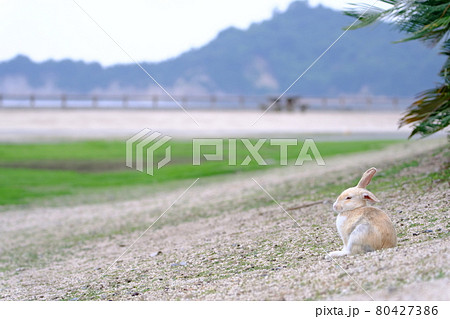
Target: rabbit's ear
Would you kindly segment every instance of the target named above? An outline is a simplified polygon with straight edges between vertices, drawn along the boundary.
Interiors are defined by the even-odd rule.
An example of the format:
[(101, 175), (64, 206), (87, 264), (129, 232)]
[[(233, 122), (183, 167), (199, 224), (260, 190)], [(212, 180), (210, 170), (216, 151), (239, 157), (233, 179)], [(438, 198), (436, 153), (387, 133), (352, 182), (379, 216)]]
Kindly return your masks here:
[(372, 178), (375, 174), (377, 170), (373, 167), (369, 169), (363, 174), (363, 175), (361, 179), (357, 185), (357, 187), (362, 188), (366, 188), (367, 186), (370, 182)]
[(380, 202), (380, 201), (374, 194), (369, 191), (366, 191), (362, 194), (363, 198), (363, 199), (368, 200), (374, 202)]

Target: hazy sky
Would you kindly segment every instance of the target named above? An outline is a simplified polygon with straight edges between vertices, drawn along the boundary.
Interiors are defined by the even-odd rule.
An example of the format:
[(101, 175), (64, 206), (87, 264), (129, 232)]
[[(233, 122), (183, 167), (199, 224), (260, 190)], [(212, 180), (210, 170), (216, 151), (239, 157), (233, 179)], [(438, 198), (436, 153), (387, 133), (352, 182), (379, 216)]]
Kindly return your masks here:
[[(270, 18), (274, 9), (284, 11), (293, 0), (127, 0), (75, 0), (94, 20), (137, 61), (160, 61), (177, 55), (187, 50), (204, 45), (215, 37), (219, 31), (231, 26), (246, 28), (252, 23)], [(129, 57), (89, 19), (73, 0), (0, 0), (0, 61), (6, 60), (23, 53), (37, 62), (51, 58), (59, 60), (66, 58), (88, 61), (95, 61), (108, 65), (120, 62), (127, 63), (131, 62)], [(347, 2), (358, 2), (353, 0), (308, 0), (312, 7), (320, 3), (336, 9), (348, 7)]]

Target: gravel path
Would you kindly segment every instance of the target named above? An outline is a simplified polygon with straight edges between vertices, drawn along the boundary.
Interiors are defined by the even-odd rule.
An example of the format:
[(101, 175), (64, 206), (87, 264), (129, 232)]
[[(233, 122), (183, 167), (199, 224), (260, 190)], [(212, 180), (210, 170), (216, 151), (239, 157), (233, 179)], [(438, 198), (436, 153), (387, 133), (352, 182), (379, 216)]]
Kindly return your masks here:
[[(448, 288), (449, 274), (449, 180), (426, 177), (444, 171), (446, 141), (436, 139), (399, 144), (382, 151), (338, 157), (328, 160), (325, 166), (309, 165), (236, 175), (201, 179), (180, 198), (176, 200), (193, 181), (183, 181), (161, 190), (149, 189), (145, 198), (134, 200), (113, 200), (92, 204), (69, 204), (62, 200), (59, 206), (45, 207), (13, 208), (0, 213), (0, 298), (7, 300), (274, 300), (349, 299), (450, 299)], [(350, 186), (370, 165), (382, 169), (369, 188), (383, 201), (378, 205), (391, 216), (399, 236), (399, 246), (392, 249), (338, 259), (337, 263), (325, 260), (325, 252), (339, 249), (341, 243), (334, 225), (336, 220), (330, 202), (290, 212), (296, 223), (257, 186), (255, 180), (285, 208), (317, 200), (333, 200), (340, 191)], [(116, 262), (112, 264), (175, 200), (175, 204)], [(414, 158), (420, 165), (411, 165)]]

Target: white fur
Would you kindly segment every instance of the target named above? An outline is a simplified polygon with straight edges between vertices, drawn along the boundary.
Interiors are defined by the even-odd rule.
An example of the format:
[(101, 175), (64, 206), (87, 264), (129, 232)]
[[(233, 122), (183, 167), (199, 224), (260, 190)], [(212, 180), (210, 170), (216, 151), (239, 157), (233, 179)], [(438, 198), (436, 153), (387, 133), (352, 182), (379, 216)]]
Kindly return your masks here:
[[(340, 236), (344, 243), (343, 236), (343, 234), (341, 230), (343, 228), (342, 227), (347, 219), (347, 217), (340, 214), (339, 214), (336, 220), (336, 226)], [(350, 254), (350, 252), (345, 245), (341, 251), (334, 251), (329, 253), (327, 257), (329, 258), (332, 257), (340, 257), (345, 256)]]
[(350, 252), (346, 250), (341, 250), (343, 251), (337, 251), (331, 252), (325, 257), (328, 259), (330, 259), (330, 257), (341, 257), (346, 256), (350, 254)]
[(359, 224), (352, 232), (349, 237), (347, 247), (347, 249), (350, 253), (353, 249), (357, 249), (360, 251), (372, 251), (368, 245), (365, 245), (364, 239), (370, 231), (370, 225), (368, 224)]
[(341, 229), (347, 219), (347, 217), (340, 214), (337, 217), (336, 222), (336, 226), (338, 231), (341, 238), (342, 239), (343, 239), (343, 235)]

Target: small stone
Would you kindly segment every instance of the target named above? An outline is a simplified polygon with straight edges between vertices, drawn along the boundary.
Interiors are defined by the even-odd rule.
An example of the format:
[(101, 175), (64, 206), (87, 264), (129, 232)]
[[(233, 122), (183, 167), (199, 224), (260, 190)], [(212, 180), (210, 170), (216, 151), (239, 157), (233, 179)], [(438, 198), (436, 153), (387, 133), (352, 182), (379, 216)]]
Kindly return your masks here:
[(185, 261), (183, 261), (178, 264), (181, 266), (186, 266), (187, 264), (187, 262)]
[(276, 267), (271, 269), (272, 270), (274, 270), (274, 271), (282, 269), (281, 267)]
[(388, 289), (388, 293), (391, 293), (389, 294), (394, 293), (397, 289), (397, 288), (393, 286), (389, 286)]
[(20, 272), (25, 270), (25, 268), (23, 267), (18, 267), (20, 268), (16, 268), (15, 271), (16, 272)]
[(430, 233), (434, 231), (429, 229), (428, 230), (424, 230), (423, 233)]
[(150, 257), (155, 257), (163, 253), (161, 252), (163, 251), (159, 251), (155, 252), (152, 252), (150, 255)]

